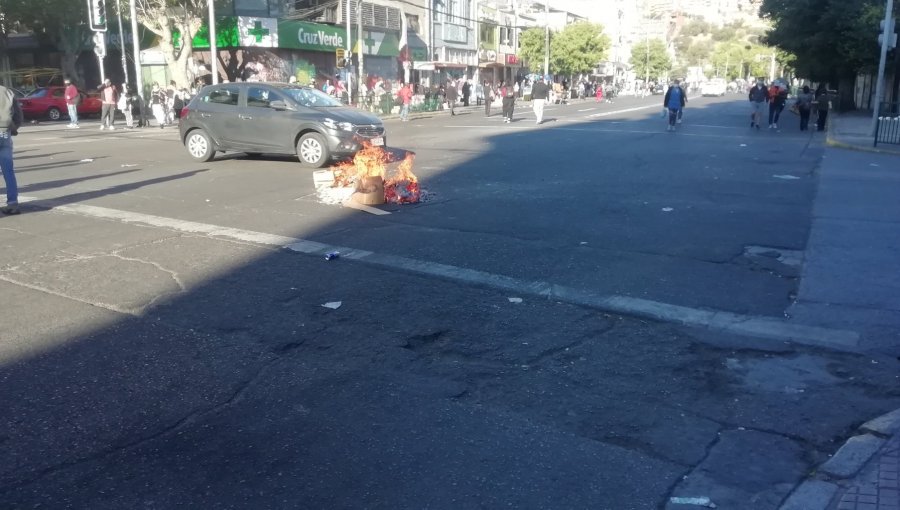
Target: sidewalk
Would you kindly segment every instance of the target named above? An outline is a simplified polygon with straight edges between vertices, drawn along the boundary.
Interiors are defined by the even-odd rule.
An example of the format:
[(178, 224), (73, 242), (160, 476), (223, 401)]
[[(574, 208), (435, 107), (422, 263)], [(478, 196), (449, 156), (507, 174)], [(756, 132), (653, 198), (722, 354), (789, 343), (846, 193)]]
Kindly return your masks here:
[[(798, 296), (787, 312), (797, 322), (851, 330), (859, 333), (858, 345), (842, 347), (872, 355), (873, 363), (895, 363), (900, 354), (900, 198), (900, 145), (872, 147), (873, 137), (869, 135), (871, 116), (851, 114), (833, 116), (829, 122), (828, 145), (818, 173), (819, 182)], [(828, 461), (813, 472), (781, 506), (781, 510), (900, 510), (900, 484), (898, 474), (900, 459), (900, 413), (899, 409), (881, 417), (859, 416), (860, 420), (870, 419)]]

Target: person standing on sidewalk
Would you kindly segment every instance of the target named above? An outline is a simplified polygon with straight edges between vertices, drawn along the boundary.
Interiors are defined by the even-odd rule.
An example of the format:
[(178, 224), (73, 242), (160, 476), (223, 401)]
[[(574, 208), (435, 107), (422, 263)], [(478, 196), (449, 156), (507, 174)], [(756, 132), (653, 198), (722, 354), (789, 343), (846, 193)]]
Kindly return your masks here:
[(445, 93), (447, 102), (451, 113), (451, 115), (455, 115), (455, 104), (458, 99), (459, 95), (456, 83), (455, 84), (452, 80), (448, 82)]
[(7, 215), (19, 214), (18, 201), (18, 190), (14, 169), (12, 137), (18, 135), (18, 128), (22, 125), (24, 118), (21, 108), (12, 91), (0, 84), (0, 167), (5, 183), (7, 198), (6, 206), (0, 208), (0, 212)]
[(72, 83), (70, 79), (66, 78), (64, 82), (65, 83), (64, 96), (70, 121), (67, 127), (72, 128), (79, 128), (78, 122), (79, 122), (77, 109), (81, 101), (81, 96), (76, 86)]
[(161, 89), (158, 83), (154, 82), (152, 86), (150, 97), (150, 104), (152, 113), (157, 122), (159, 128), (163, 129), (165, 122), (165, 106), (167, 98), (165, 91)]
[(814, 99), (812, 94), (808, 85), (804, 85), (802, 92), (797, 96), (796, 104), (798, 108), (800, 119), (800, 131), (807, 131), (811, 112), (812, 104)]
[(536, 117), (536, 124), (541, 124), (543, 121), (544, 106), (549, 95), (549, 88), (545, 82), (543, 77), (540, 77), (534, 84), (532, 88), (533, 111)]
[(748, 95), (751, 106), (751, 128), (755, 126), (759, 131), (760, 127), (760, 122), (764, 106), (768, 102), (769, 98), (768, 92), (762, 79), (759, 79), (755, 85), (750, 90)]
[(408, 121), (411, 100), (413, 94), (409, 84), (405, 83), (398, 92), (398, 98), (401, 104), (400, 115), (400, 120), (404, 122)]
[(118, 92), (116, 88), (111, 82), (108, 77), (99, 87), (101, 95), (102, 104), (100, 129), (103, 130), (107, 128), (111, 130), (115, 130), (114, 123), (114, 118), (116, 107), (118, 100)]

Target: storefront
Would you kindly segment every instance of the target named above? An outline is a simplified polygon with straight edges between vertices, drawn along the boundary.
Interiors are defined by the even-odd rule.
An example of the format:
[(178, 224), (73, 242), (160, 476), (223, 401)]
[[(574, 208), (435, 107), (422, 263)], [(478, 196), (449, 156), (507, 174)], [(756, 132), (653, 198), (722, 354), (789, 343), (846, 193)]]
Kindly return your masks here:
[(279, 20), (277, 28), (278, 32), (278, 54), (284, 61), (289, 75), (296, 77), (298, 83), (305, 84), (315, 83), (318, 88), (327, 80), (333, 80), (342, 73), (337, 67), (336, 50), (347, 48), (346, 29), (342, 27), (291, 20)]

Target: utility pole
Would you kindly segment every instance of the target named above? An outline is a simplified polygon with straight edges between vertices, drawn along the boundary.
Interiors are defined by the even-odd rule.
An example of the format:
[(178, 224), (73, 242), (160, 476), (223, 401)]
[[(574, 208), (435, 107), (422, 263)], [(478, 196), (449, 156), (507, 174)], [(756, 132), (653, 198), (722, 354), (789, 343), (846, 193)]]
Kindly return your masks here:
[(545, 10), (545, 45), (544, 68), (544, 73), (545, 79), (549, 74), (550, 43), (550, 29), (549, 25), (550, 21), (549, 14), (550, 13), (549, 6), (549, 0), (544, 0)]
[(136, 0), (130, 0), (130, 12), (132, 35), (132, 44), (133, 58), (135, 69), (136, 90), (140, 100), (139, 109), (140, 126), (146, 126), (144, 91), (143, 86), (142, 74), (140, 56), (140, 45), (138, 36), (136, 8), (135, 5)]
[(878, 73), (876, 84), (876, 95), (875, 104), (873, 108), (873, 115), (871, 129), (872, 136), (877, 136), (877, 125), (881, 104), (884, 100), (885, 93), (884, 86), (884, 79), (887, 53), (892, 41), (893, 35), (893, 0), (886, 0), (885, 16), (884, 21), (884, 32), (881, 46)]
[(364, 62), (363, 29), (363, 4), (362, 0), (357, 0), (357, 42), (359, 51), (358, 52), (358, 83), (364, 83)]
[(210, 55), (211, 83), (214, 84), (219, 84), (218, 63), (217, 59), (218, 55), (215, 24), (215, 15), (214, 0), (208, 0), (209, 20), (209, 37)]
[(121, 0), (116, 0), (116, 5), (117, 17), (119, 32), (119, 40), (121, 59), (124, 75), (124, 80), (127, 85), (129, 76), (127, 66), (127, 62), (125, 49), (123, 25), (121, 14)]
[[(346, 55), (345, 66), (347, 76), (349, 100), (351, 106), (353, 103), (353, 87), (351, 78), (352, 72), (352, 68), (350, 62), (352, 62), (352, 41), (351, 0), (345, 0), (346, 32), (347, 36), (346, 47)], [(359, 89), (359, 82), (357, 82), (357, 104), (360, 104)], [(348, 66), (351, 69), (346, 69)]]

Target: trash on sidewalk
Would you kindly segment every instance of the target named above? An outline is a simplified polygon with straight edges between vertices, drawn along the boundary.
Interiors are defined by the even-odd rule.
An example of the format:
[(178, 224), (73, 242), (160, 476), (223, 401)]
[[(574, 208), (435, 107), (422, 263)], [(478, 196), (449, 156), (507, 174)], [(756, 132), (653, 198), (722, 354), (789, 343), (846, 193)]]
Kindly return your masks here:
[(675, 504), (692, 505), (697, 506), (701, 506), (709, 508), (716, 508), (716, 505), (707, 497), (670, 497), (670, 503)]
[(791, 175), (783, 174), (780, 174), (772, 176), (775, 178), (787, 180), (795, 180), (800, 179), (800, 177)]
[(336, 301), (334, 302), (330, 302), (322, 304), (321, 306), (327, 308), (334, 310), (338, 309), (342, 306), (342, 302), (340, 301)]
[(508, 300), (511, 303), (516, 303), (516, 304), (524, 302), (523, 301), (523, 299), (518, 297), (509, 297)]

